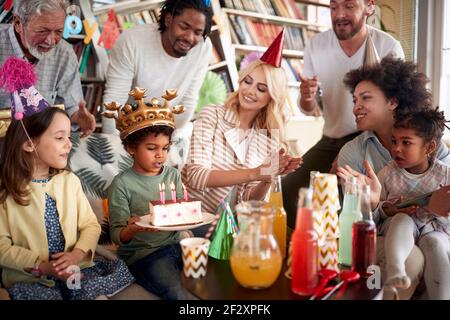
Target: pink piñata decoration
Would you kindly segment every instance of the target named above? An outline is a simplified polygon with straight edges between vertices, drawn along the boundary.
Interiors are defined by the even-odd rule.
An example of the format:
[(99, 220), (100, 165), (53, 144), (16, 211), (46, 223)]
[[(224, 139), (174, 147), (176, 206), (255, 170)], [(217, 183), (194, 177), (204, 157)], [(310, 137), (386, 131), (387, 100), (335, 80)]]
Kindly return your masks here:
[(33, 66), (27, 61), (14, 56), (12, 56), (6, 60), (3, 64), (0, 69), (0, 86), (6, 89), (11, 93), (32, 86), (36, 83), (36, 75)]

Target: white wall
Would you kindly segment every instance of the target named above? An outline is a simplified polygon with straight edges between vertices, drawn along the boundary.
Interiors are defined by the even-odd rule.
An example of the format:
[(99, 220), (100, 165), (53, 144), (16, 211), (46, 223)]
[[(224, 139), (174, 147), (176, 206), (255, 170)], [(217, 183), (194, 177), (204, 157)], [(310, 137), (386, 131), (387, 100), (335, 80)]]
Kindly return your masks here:
[(317, 117), (297, 116), (291, 118), (288, 122), (286, 126), (286, 139), (288, 140), (290, 148), (290, 153), (296, 155), (302, 155), (312, 147), (320, 139), (322, 135), (323, 123), (323, 117)]

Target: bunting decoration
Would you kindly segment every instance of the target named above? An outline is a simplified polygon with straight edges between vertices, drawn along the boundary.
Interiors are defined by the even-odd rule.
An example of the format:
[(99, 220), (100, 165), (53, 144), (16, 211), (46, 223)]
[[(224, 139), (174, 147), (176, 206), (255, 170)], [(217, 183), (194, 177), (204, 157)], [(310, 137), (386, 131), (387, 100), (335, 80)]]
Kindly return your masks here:
[(112, 49), (116, 41), (120, 34), (120, 32), (117, 24), (115, 18), (115, 12), (112, 8), (108, 13), (108, 18), (104, 25), (103, 25), (101, 34), (98, 40), (98, 45), (102, 45), (105, 49), (110, 50)]

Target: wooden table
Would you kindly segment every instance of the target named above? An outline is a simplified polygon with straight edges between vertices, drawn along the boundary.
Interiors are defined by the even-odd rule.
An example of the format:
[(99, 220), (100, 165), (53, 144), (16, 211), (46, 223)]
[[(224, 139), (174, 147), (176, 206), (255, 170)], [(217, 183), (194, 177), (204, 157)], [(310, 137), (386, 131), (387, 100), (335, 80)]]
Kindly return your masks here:
[[(206, 276), (198, 279), (186, 278), (182, 272), (182, 282), (186, 289), (200, 299), (209, 300), (305, 300), (310, 298), (297, 295), (293, 293), (290, 288), (290, 279), (286, 278), (284, 274), (286, 268), (285, 264), (276, 282), (270, 287), (266, 289), (254, 290), (241, 287), (236, 281), (231, 271), (230, 265), (228, 260), (219, 260), (209, 257)], [(366, 279), (362, 279), (357, 282), (349, 284), (344, 296), (340, 299), (353, 300), (363, 300), (378, 299), (382, 290), (378, 289), (369, 290), (366, 285)], [(335, 295), (331, 296), (332, 301)]]

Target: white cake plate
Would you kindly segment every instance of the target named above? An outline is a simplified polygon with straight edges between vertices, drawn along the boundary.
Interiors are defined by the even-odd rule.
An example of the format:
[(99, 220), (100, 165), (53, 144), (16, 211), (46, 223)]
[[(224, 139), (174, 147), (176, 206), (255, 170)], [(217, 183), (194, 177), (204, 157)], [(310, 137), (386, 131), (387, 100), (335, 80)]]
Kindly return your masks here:
[(136, 222), (136, 224), (142, 227), (156, 229), (162, 231), (179, 231), (193, 229), (203, 225), (211, 223), (214, 219), (215, 215), (210, 213), (204, 212), (202, 212), (202, 215), (203, 221), (199, 223), (195, 224), (183, 225), (177, 226), (157, 227), (150, 224), (150, 215), (141, 216), (140, 221)]

